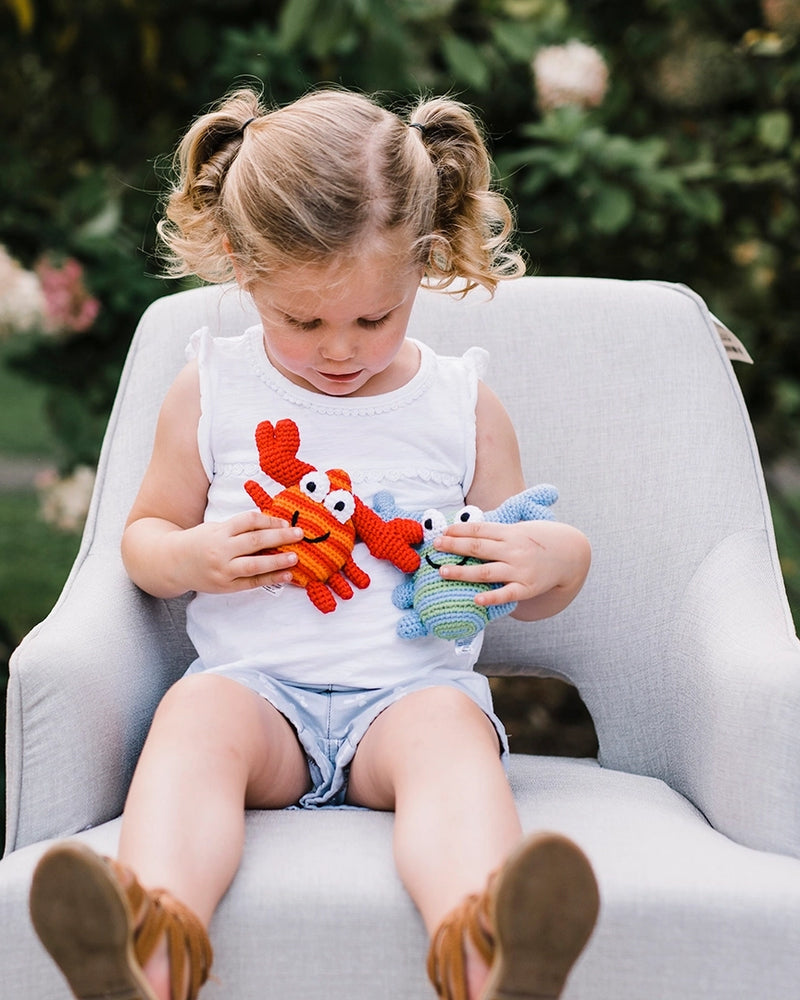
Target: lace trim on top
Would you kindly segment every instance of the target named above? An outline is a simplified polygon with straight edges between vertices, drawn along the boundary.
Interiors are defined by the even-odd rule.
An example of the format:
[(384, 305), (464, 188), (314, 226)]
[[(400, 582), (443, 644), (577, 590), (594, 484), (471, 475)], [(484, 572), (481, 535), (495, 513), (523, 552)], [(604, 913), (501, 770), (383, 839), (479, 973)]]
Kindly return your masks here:
[[(460, 485), (460, 479), (455, 475), (416, 467), (402, 469), (368, 469), (353, 474), (351, 478), (354, 488), (361, 484), (379, 483), (384, 481), (399, 482), (414, 480), (447, 486)], [(230, 463), (216, 466), (214, 472), (215, 477), (234, 479), (249, 479), (264, 476), (257, 463)]]

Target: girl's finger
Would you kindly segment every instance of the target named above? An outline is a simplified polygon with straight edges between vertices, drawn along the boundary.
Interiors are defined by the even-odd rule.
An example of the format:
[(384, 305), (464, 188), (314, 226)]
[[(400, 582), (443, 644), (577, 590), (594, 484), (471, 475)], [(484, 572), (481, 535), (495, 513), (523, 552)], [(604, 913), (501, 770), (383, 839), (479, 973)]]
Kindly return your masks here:
[(287, 525), (283, 527), (264, 528), (243, 533), (235, 537), (236, 555), (240, 556), (257, 553), (267, 550), (271, 550), (281, 546), (296, 544), (302, 539), (303, 535), (302, 529), (296, 528)]
[(482, 562), (475, 563), (445, 563), (438, 568), (442, 578), (473, 583), (505, 583), (514, 575), (511, 569), (506, 563), (495, 561)]
[(457, 521), (448, 525), (444, 532), (444, 537), (483, 537), (489, 539), (502, 540), (508, 533), (509, 525), (499, 522), (474, 520), (465, 522)]
[(285, 578), (278, 581), (272, 579), (267, 582), (290, 582), (291, 578), (289, 570), (297, 564), (297, 555), (293, 552), (275, 552), (267, 555), (242, 557), (234, 561), (233, 565), (237, 580), (246, 581), (246, 586), (264, 585), (254, 582), (261, 578), (285, 576)]
[(465, 556), (475, 558), (487, 562), (501, 561), (508, 550), (507, 544), (501, 539), (493, 538), (489, 536), (463, 535), (446, 535), (440, 537), (433, 545), (439, 551), (460, 556)]
[(256, 509), (235, 516), (228, 522), (232, 536), (245, 534), (262, 529), (290, 527), (287, 521), (264, 513)]
[(488, 591), (482, 591), (475, 596), (475, 602), (480, 605), (486, 607), (519, 601), (525, 599), (526, 595), (520, 584), (510, 583)]

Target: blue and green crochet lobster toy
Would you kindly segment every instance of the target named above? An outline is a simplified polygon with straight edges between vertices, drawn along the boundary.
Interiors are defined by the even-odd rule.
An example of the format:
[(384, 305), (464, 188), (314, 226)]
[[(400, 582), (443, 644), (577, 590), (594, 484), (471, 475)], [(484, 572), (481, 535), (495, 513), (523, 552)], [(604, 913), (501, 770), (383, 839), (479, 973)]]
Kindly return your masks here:
[(479, 592), (498, 588), (501, 584), (476, 583), (442, 578), (438, 569), (447, 563), (474, 564), (480, 560), (442, 552), (434, 547), (435, 540), (442, 535), (449, 524), (476, 520), (510, 524), (528, 520), (554, 520), (551, 507), (558, 497), (557, 489), (549, 484), (542, 484), (528, 489), (510, 498), (493, 511), (485, 512), (470, 504), (449, 516), (433, 508), (420, 513), (404, 511), (398, 507), (392, 494), (384, 490), (377, 493), (373, 499), (373, 508), (385, 521), (397, 517), (409, 518), (422, 522), (423, 540), (418, 549), (421, 558), (419, 568), (394, 589), (392, 601), (401, 610), (412, 609), (398, 621), (397, 632), (402, 638), (413, 639), (431, 634), (445, 640), (455, 641), (459, 646), (469, 647), (475, 637), (490, 622), (515, 610), (516, 602), (485, 607), (475, 603), (474, 598)]

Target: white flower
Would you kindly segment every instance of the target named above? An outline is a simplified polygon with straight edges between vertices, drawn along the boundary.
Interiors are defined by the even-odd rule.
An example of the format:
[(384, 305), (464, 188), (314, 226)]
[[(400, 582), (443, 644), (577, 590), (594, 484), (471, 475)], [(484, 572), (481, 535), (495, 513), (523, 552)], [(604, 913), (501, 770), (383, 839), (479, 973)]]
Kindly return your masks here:
[(45, 522), (65, 531), (73, 532), (82, 529), (89, 507), (95, 480), (95, 471), (87, 466), (80, 466), (69, 476), (62, 478), (44, 479), (38, 483), (40, 502), (40, 516)]
[(532, 66), (540, 110), (544, 112), (563, 106), (572, 105), (585, 108), (596, 107), (602, 103), (607, 90), (609, 73), (607, 64), (598, 50), (574, 39), (563, 45), (546, 47), (538, 51), (533, 60)]
[(0, 337), (33, 329), (41, 324), (45, 309), (45, 297), (38, 277), (35, 273), (26, 270), (10, 256), (4, 247), (0, 244)]

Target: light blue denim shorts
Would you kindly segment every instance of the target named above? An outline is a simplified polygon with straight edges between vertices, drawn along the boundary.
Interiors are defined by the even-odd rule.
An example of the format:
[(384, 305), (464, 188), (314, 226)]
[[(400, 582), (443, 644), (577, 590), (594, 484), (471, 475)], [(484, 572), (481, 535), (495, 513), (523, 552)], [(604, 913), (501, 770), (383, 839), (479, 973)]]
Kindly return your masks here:
[(471, 670), (442, 667), (393, 688), (361, 689), (336, 686), (315, 687), (295, 684), (276, 679), (262, 669), (223, 667), (208, 671), (238, 681), (270, 702), (292, 725), (307, 756), (313, 788), (299, 800), (299, 807), (344, 806), (350, 765), (360, 741), (375, 718), (392, 704), (410, 693), (432, 687), (444, 686), (456, 688), (471, 698), (491, 720), (498, 734), (499, 751), (505, 764), (508, 754), (508, 741), (504, 726), (494, 712), (488, 678)]

